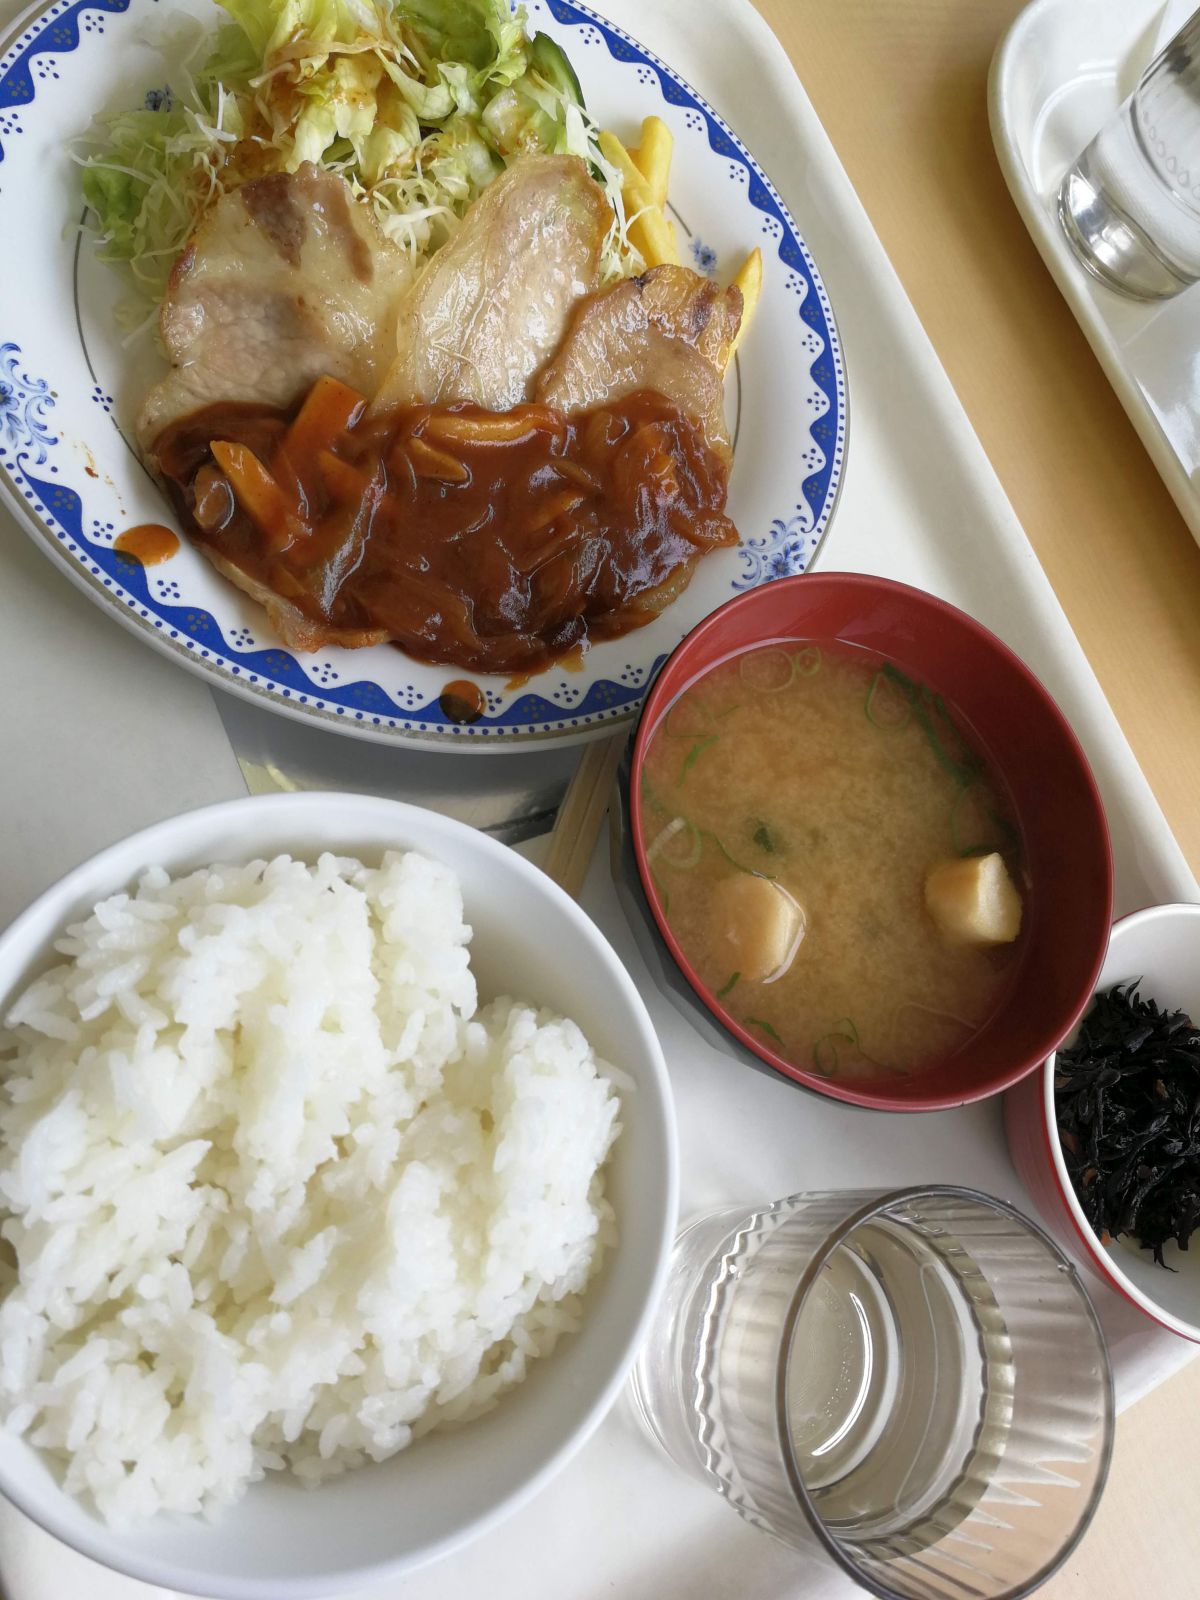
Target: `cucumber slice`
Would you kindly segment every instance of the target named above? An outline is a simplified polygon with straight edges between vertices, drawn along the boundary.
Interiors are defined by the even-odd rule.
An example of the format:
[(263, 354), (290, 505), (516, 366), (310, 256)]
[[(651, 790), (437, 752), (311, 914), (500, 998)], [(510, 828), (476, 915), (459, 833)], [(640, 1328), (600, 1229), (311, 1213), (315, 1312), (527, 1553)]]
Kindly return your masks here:
[(539, 32), (534, 35), (529, 48), (530, 65), (544, 81), (580, 107), (584, 107), (584, 99), (580, 84), (567, 56), (556, 42), (544, 33)]

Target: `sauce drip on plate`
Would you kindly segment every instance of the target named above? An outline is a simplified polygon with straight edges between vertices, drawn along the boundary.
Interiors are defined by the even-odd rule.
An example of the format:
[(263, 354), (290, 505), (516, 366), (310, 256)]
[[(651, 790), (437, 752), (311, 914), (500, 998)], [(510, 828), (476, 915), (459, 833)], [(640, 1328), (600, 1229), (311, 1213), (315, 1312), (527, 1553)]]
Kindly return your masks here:
[(117, 551), (138, 561), (145, 567), (157, 565), (171, 558), (181, 548), (178, 535), (162, 524), (148, 523), (132, 527), (117, 537), (113, 545)]
[(452, 681), (446, 684), (439, 698), (439, 706), (449, 722), (460, 724), (471, 724), (478, 720), (486, 708), (485, 696), (479, 686), (469, 680), (464, 679)]
[(530, 673), (586, 645), (648, 624), (687, 585), (696, 562), (711, 549), (736, 543), (737, 531), (724, 513), (729, 466), (706, 442), (701, 426), (656, 392), (639, 392), (600, 408), (568, 414), (537, 404), (495, 414), (468, 404), (403, 406), (372, 417), (352, 391), (326, 378), (292, 411), (240, 404), (213, 405), (173, 424), (157, 439), (154, 450), (190, 534), (222, 570), (270, 604), (276, 599), (303, 625), (308, 648), (392, 640), (414, 657), (480, 672)]

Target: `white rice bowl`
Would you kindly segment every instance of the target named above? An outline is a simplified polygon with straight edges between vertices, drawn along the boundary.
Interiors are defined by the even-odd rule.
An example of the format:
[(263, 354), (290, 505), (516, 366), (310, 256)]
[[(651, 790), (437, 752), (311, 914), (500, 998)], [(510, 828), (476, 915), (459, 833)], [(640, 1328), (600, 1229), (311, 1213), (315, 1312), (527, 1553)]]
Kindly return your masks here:
[(289, 1467), (307, 1484), (393, 1454), (441, 1423), (478, 1417), (579, 1323), (582, 1292), (615, 1234), (601, 1171), (617, 1132), (618, 1097), (576, 1025), (506, 998), (478, 1010), (459, 885), (451, 869), (416, 852), (388, 852), (377, 869), (325, 853), (313, 868), (291, 858), (199, 870), (173, 882), (161, 868), (144, 873), (133, 893), (110, 896), (55, 944), (65, 961), (35, 981), (9, 1009), (0, 1043), (0, 1269), (0, 1420), (64, 1463), (66, 1490), (90, 1496), (109, 1521), (221, 1508), (270, 1469)]
[[(53, 943), (111, 894), (132, 890), (149, 866), (161, 866), (176, 879), (215, 861), (252, 861), (287, 854), (314, 864), (325, 851), (378, 865), (387, 850), (418, 850), (451, 868), (461, 884), (472, 971), (483, 999), (512, 994), (577, 1022), (600, 1058), (620, 1065), (621, 1131), (605, 1167), (605, 1195), (618, 1219), (619, 1237), (587, 1285), (580, 1325), (489, 1411), (465, 1426), (437, 1427), (410, 1449), (327, 1480), (312, 1492), (289, 1470), (268, 1473), (214, 1518), (168, 1512), (116, 1527), (102, 1518), (91, 1499), (64, 1491), (61, 1464), (22, 1435), (0, 1426), (0, 1493), (51, 1534), (93, 1559), (151, 1585), (229, 1600), (318, 1600), (391, 1582), (479, 1537), (543, 1490), (544, 1498), (515, 1526), (435, 1580), (435, 1587), (473, 1587), (491, 1563), (521, 1563), (532, 1533), (550, 1561), (571, 1563), (575, 1517), (596, 1489), (573, 1474), (546, 1489), (614, 1404), (658, 1303), (674, 1242), (679, 1163), (666, 1063), (639, 987), (594, 922), (531, 862), (462, 822), (383, 797), (325, 793), (258, 795), (172, 817), (93, 854), (47, 890), (0, 934), (0, 1014), (60, 958)], [(51, 1552), (0, 1506), (0, 1539), (12, 1539), (17, 1562), (51, 1563)], [(97, 1575), (63, 1555), (54, 1558), (54, 1582), (82, 1596), (102, 1586)], [(621, 916), (610, 895), (604, 915)]]

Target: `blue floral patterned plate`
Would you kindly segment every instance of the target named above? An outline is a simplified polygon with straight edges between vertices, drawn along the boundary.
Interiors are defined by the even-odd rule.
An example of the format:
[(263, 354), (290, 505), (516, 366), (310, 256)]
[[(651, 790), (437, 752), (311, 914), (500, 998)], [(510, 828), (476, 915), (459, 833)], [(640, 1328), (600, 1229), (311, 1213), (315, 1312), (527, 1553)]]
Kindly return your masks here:
[(734, 593), (807, 567), (831, 518), (844, 465), (846, 401), (842, 360), (829, 302), (812, 258), (773, 185), (722, 118), (663, 62), (576, 0), (531, 0), (530, 25), (554, 35), (570, 54), (596, 119), (632, 141), (644, 115), (666, 119), (676, 140), (670, 199), (691, 265), (725, 279), (756, 243), (764, 249), (763, 297), (726, 388), (736, 446), (728, 508), (742, 534), (741, 546), (706, 557), (686, 591), (650, 626), (589, 651), (579, 671), (553, 667), (514, 689), (501, 677), (477, 679), (487, 701), (484, 716), (466, 727), (447, 720), (438, 699), (454, 669), (417, 663), (390, 646), (294, 655), (275, 642), (263, 611), (185, 544), (171, 560), (147, 569), (113, 548), (123, 529), (171, 516), (131, 445), (130, 422), (161, 365), (149, 334), (126, 346), (113, 313), (129, 290), (118, 273), (98, 263), (77, 225), (82, 209), (70, 144), (97, 113), (159, 102), (170, 77), (172, 23), (181, 12), (213, 26), (219, 13), (204, 0), (57, 0), (26, 15), (0, 47), (0, 491), (33, 536), (86, 592), (154, 644), (220, 685), (273, 708), (367, 737), (482, 750), (549, 738), (581, 739), (631, 718), (657, 665), (691, 627)]

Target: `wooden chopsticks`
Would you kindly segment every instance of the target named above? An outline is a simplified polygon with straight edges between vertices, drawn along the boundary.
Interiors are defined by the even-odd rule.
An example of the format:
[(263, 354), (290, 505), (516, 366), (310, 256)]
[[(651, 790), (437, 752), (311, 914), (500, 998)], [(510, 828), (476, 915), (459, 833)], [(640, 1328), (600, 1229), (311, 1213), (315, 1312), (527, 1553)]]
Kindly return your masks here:
[(586, 746), (569, 783), (549, 839), (543, 870), (574, 898), (579, 898), (613, 786), (626, 738), (623, 734), (593, 741)]

